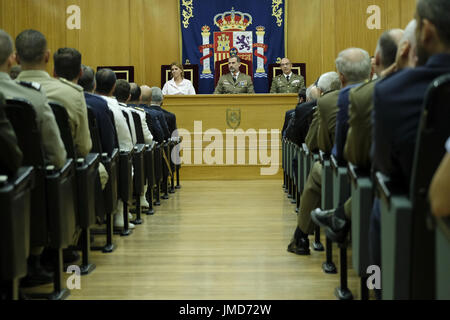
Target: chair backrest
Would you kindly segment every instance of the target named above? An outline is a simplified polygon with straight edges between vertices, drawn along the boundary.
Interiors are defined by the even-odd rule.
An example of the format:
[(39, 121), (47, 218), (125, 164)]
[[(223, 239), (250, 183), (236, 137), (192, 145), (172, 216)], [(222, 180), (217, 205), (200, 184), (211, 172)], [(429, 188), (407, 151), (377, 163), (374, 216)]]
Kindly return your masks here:
[(90, 132), (92, 143), (92, 148), (91, 152), (102, 154), (102, 149), (100, 136), (99, 129), (95, 115), (90, 106), (89, 105), (87, 106), (88, 110), (88, 119)]
[[(268, 80), (269, 86), (272, 82), (273, 78), (283, 73), (280, 64), (276, 63), (278, 64), (269, 64), (268, 71)], [(306, 75), (306, 64), (304, 63), (292, 63), (292, 71), (293, 73), (302, 75), (305, 81), (305, 86), (307, 82)]]
[(137, 142), (137, 144), (145, 144), (145, 141), (140, 117), (138, 113), (134, 111), (131, 111), (131, 112), (135, 126)]
[(23, 153), (23, 165), (41, 167), (39, 168), (44, 168), (45, 163), (43, 150), (41, 141), (41, 134), (37, 126), (36, 117), (36, 113), (31, 103), (23, 99), (10, 99), (6, 101), (5, 110), (7, 116), (13, 127), (18, 140), (19, 146)]
[(31, 206), (32, 210), (31, 219), (31, 226), (30, 243), (34, 246), (44, 246), (48, 244), (47, 219), (46, 187), (45, 176), (46, 176), (44, 155), (40, 130), (37, 125), (35, 110), (29, 101), (21, 99), (11, 99), (6, 101), (5, 112), (16, 134), (19, 146), (23, 153), (23, 160), (22, 165), (27, 166), (33, 166), (35, 169), (35, 186), (32, 191)]
[(61, 137), (66, 149), (68, 158), (77, 159), (76, 151), (75, 149), (72, 135), (69, 122), (69, 117), (66, 108), (59, 104), (55, 102), (48, 102), (53, 111), (57, 123), (59, 128)]
[[(410, 197), (413, 208), (413, 215), (411, 239), (413, 251), (411, 265), (411, 289), (412, 298), (434, 298), (435, 288), (434, 276), (435, 248), (434, 232), (427, 227), (430, 209), (427, 196), (430, 183), (435, 172), (445, 153), (445, 142), (450, 135), (450, 127), (447, 122), (450, 117), (450, 73), (436, 79), (431, 83), (426, 93), (423, 110), (417, 136), (410, 189)], [(427, 277), (420, 276), (426, 273)]]
[[(230, 72), (229, 70), (228, 63), (228, 58), (226, 58), (226, 59), (218, 61), (215, 62), (215, 86), (217, 86), (217, 84), (221, 76), (226, 74)], [(251, 76), (253, 82), (253, 65), (251, 61), (241, 59), (240, 72)]]

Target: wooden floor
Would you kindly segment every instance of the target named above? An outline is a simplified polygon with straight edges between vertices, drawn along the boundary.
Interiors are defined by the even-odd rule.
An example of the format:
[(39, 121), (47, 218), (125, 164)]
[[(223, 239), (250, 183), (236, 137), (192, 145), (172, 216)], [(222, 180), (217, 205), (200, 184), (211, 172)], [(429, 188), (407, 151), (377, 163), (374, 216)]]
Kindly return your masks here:
[[(294, 206), (287, 198), (281, 187), (281, 182), (276, 180), (259, 180), (255, 181), (182, 181), (182, 188), (168, 200), (164, 200), (154, 216), (144, 216), (145, 223), (137, 227), (131, 236), (123, 238), (116, 235), (114, 241), (118, 247), (113, 253), (107, 254), (92, 252), (92, 261), (98, 266), (93, 273), (82, 277), (80, 290), (72, 290), (69, 299), (148, 299), (153, 300), (192, 299), (207, 300), (240, 299), (272, 299), (276, 300), (309, 299), (335, 299), (334, 290), (339, 283), (339, 274), (332, 275), (324, 274), (321, 268), (325, 253), (312, 251), (310, 256), (298, 256), (285, 251), (296, 226)], [(353, 270), (349, 268), (349, 286), (355, 297), (359, 298), (359, 281)], [(338, 267), (338, 249), (334, 246), (334, 261)], [(351, 253), (349, 249), (348, 257), (350, 267)]]

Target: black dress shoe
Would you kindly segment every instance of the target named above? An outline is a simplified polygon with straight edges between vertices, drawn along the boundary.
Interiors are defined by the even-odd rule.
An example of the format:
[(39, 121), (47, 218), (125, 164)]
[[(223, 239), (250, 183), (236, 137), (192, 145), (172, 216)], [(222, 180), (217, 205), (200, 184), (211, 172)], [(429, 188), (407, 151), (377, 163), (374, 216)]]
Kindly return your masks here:
[(332, 217), (333, 217), (335, 213), (335, 209), (329, 210), (322, 210), (319, 208), (317, 208), (311, 212), (311, 217), (314, 223), (319, 226), (324, 228), (328, 227), (332, 225)]
[(333, 216), (332, 220), (332, 225), (326, 228), (325, 232), (327, 237), (332, 241), (338, 243), (342, 243), (346, 241), (348, 233), (350, 229), (351, 222), (347, 220), (338, 218), (334, 216)]
[(298, 255), (308, 255), (310, 254), (309, 243), (309, 239), (307, 238), (300, 238), (296, 239), (294, 238), (288, 246), (287, 251)]
[(26, 278), (21, 279), (20, 286), (23, 287), (33, 287), (45, 284), (52, 283), (54, 274), (51, 272), (47, 272), (41, 265), (40, 260), (40, 256), (29, 255), (27, 262), (28, 269)]

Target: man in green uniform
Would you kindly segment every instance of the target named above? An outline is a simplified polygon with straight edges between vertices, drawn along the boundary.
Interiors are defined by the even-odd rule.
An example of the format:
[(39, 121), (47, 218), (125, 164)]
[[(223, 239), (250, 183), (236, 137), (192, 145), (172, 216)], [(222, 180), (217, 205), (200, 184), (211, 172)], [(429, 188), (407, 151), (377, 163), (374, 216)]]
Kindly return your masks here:
[(220, 77), (216, 88), (214, 94), (232, 94), (255, 93), (251, 77), (245, 74), (240, 73), (239, 68), (241, 64), (239, 56), (231, 56), (228, 61), (230, 73), (228, 73)]
[(275, 77), (272, 82), (270, 93), (297, 93), (303, 88), (305, 88), (305, 83), (304, 79), (302, 75), (298, 75), (292, 72), (292, 64), (288, 58), (283, 58), (280, 65), (283, 72), (283, 74)]
[[(76, 81), (81, 74), (81, 55), (79, 55), (79, 68), (77, 67), (76, 75), (70, 81), (64, 78), (53, 78), (45, 71), (50, 55), (45, 37), (39, 31), (31, 30), (26, 30), (17, 36), (16, 40), (17, 60), (22, 66), (23, 70), (17, 78), (20, 81), (34, 81), (39, 83), (43, 88), (49, 100), (55, 101), (65, 107), (68, 113), (71, 130), (77, 154), (80, 157), (85, 157), (90, 151), (92, 147), (87, 115), (87, 108), (83, 92), (83, 88), (71, 81)], [(65, 49), (62, 53), (58, 51), (55, 57), (67, 54), (69, 57), (73, 52), (67, 53)], [(75, 49), (70, 50), (75, 52)]]
[[(48, 100), (39, 83), (28, 81), (22, 81), (16, 82), (10, 78), (8, 73), (14, 63), (13, 44), (11, 37), (4, 31), (0, 29), (0, 90), (4, 95), (6, 99), (17, 98), (26, 99), (34, 108), (36, 115), (37, 127), (41, 134), (44, 156), (46, 164), (53, 165), (59, 169), (66, 163), (66, 151), (52, 110), (48, 104)], [(28, 285), (37, 285), (52, 282), (53, 278), (52, 274), (45, 271), (40, 264), (40, 257), (44, 247), (32, 247), (30, 250), (30, 255), (28, 259), (28, 272), (24, 282)]]

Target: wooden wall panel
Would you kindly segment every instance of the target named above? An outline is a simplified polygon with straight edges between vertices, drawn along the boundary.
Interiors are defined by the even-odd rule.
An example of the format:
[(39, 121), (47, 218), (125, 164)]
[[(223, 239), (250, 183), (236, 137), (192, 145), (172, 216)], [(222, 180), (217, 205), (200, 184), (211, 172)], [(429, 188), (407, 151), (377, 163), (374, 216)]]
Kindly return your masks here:
[[(153, 86), (160, 86), (160, 65), (181, 60), (179, 38), (178, 0), (29, 0), (0, 0), (0, 28), (5, 29), (14, 39), (18, 33), (27, 28), (38, 29), (46, 35), (52, 52), (60, 47), (76, 47), (83, 55), (83, 62), (95, 68), (99, 65), (134, 65), (136, 82)], [(353, 46), (364, 48), (372, 55), (379, 35), (387, 29), (400, 27), (404, 28), (414, 16), (416, 0), (289, 0), (288, 13), (288, 57), (294, 62), (306, 62), (308, 72), (307, 85), (312, 84), (320, 74), (335, 69), (334, 61), (340, 50)], [(80, 5), (81, 11), (81, 30), (67, 30), (66, 25), (66, 7), (72, 4)], [(366, 26), (368, 15), (366, 11), (369, 5), (378, 5), (381, 10), (381, 30), (368, 30)], [(50, 63), (49, 72), (53, 69)]]

